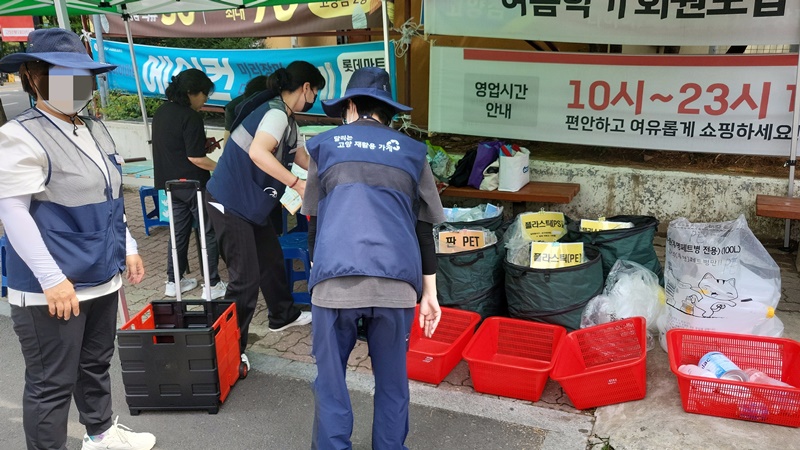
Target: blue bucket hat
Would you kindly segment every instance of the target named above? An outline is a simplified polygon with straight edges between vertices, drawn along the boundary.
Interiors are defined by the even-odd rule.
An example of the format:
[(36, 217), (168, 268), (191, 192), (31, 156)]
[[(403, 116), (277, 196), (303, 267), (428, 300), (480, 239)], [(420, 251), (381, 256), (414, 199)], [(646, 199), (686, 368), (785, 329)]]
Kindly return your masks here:
[(410, 112), (412, 108), (394, 101), (391, 94), (391, 87), (389, 74), (383, 69), (376, 67), (365, 67), (359, 69), (354, 72), (349, 81), (347, 87), (343, 96), (338, 99), (322, 101), (322, 107), (327, 116), (336, 118), (340, 117), (347, 100), (353, 97), (362, 96), (370, 97), (383, 102), (394, 109), (395, 113), (404, 112)]
[(78, 35), (73, 32), (59, 28), (36, 29), (28, 35), (28, 45), (25, 53), (16, 53), (8, 55), (0, 60), (0, 72), (17, 72), (23, 63), (31, 61), (42, 61), (53, 65), (76, 69), (84, 69), (96, 74), (112, 71), (118, 66), (94, 61), (87, 53), (85, 48)]

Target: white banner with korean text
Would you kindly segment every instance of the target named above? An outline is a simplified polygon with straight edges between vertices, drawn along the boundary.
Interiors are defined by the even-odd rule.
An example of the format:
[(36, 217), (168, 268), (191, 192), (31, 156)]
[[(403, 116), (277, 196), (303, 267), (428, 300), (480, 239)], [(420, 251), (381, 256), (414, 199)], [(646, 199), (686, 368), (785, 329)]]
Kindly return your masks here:
[(440, 1), (425, 1), (425, 32), (431, 34), (571, 42), (587, 42), (613, 44), (656, 45), (768, 45), (795, 44), (800, 42), (800, 1), (796, 0), (465, 0)]
[(794, 103), (797, 55), (724, 55), (706, 56), (652, 55), (645, 56), (512, 51), (445, 47), (432, 47), (431, 52), (429, 122), (430, 131), (515, 139), (621, 147), (697, 152), (789, 156), (792, 131), (792, 107)]

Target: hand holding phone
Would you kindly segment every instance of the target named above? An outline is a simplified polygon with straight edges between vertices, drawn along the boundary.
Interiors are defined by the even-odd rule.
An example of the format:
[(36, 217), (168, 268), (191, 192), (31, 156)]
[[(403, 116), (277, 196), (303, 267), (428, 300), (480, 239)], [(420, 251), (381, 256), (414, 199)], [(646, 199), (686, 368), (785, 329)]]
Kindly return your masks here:
[(217, 149), (221, 149), (221, 140), (218, 140), (212, 137), (210, 137), (206, 139), (205, 148), (208, 154), (209, 153), (210, 153)]

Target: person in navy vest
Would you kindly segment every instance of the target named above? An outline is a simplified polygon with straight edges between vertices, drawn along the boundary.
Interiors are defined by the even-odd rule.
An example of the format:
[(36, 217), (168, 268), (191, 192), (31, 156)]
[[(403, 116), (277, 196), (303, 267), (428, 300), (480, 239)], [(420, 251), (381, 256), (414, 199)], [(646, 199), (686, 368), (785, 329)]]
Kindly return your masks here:
[[(372, 449), (402, 449), (409, 430), (409, 395), (406, 361), (407, 344), (412, 324), (417, 323), (428, 337), (433, 335), (441, 315), (436, 289), (436, 261), (432, 224), (446, 220), (431, 169), (426, 160), (427, 146), (389, 127), (394, 115), (412, 110), (392, 99), (389, 74), (382, 69), (368, 66), (354, 72), (341, 99), (322, 101), (327, 116), (343, 118), (344, 125), (318, 135), (306, 142), (311, 157), (302, 213), (309, 215), (309, 248), (313, 264), (309, 283), (312, 299), (312, 353), (316, 361), (318, 375), (313, 385), (315, 408), (311, 449), (352, 449), (353, 415), (345, 379), (347, 360), (355, 345), (361, 321), (366, 333), (375, 381)], [(418, 319), (413, 316), (418, 301), (420, 307)]]
[(235, 300), (241, 335), (240, 346), (242, 361), (250, 367), (245, 351), (248, 340), (249, 325), (254, 315), (260, 289), (264, 296), (268, 309), (269, 331), (282, 331), (290, 327), (309, 324), (312, 318), (311, 312), (301, 310), (294, 303), (286, 275), (282, 250), (275, 229), (270, 220), (273, 209), (282, 207), (279, 201), (287, 186), (294, 189), (302, 196), (306, 182), (290, 172), (289, 167), (292, 162), (306, 169), (308, 157), (304, 149), (298, 147), (298, 130), (293, 113), (309, 111), (315, 101), (319, 90), (325, 87), (325, 80), (316, 67), (306, 61), (294, 61), (285, 68), (280, 68), (268, 77), (266, 90), (248, 99), (242, 104), (216, 168), (207, 185), (207, 207), (221, 254), (228, 267), (229, 279), (226, 298)]
[(112, 70), (117, 66), (92, 61), (77, 34), (58, 28), (34, 30), (28, 37), (28, 52), (9, 55), (0, 60), (0, 71), (19, 72), (23, 88), (35, 101), (35, 106), (0, 127), (0, 219), (8, 236), (7, 271), (11, 316), (26, 366), (22, 408), (23, 424), (27, 449), (66, 449), (68, 416), (73, 397), (85, 431), (81, 449), (150, 450), (156, 443), (151, 433), (135, 433), (113, 420), (109, 367), (114, 352), (119, 289), (123, 286), (121, 275), (126, 269), (129, 283), (139, 283), (144, 277), (144, 266), (125, 222), (122, 188), (121, 158), (108, 131), (100, 121), (80, 114), (92, 97), (94, 76)]

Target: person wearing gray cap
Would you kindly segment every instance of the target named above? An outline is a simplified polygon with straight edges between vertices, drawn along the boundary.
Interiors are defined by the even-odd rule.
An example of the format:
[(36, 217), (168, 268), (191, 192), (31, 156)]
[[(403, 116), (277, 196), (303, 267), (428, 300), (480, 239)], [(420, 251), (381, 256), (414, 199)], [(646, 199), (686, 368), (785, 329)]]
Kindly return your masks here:
[(118, 296), (125, 270), (130, 283), (138, 283), (144, 278), (144, 265), (125, 223), (120, 156), (105, 126), (96, 119), (79, 115), (92, 97), (95, 75), (113, 70), (115, 66), (92, 61), (75, 32), (53, 28), (31, 31), (26, 52), (9, 55), (0, 60), (0, 72), (19, 72), (23, 88), (35, 101), (35, 105), (0, 127), (0, 219), (8, 236), (7, 271), (11, 316), (26, 366), (23, 399), (23, 424), (27, 449), (66, 449), (68, 416), (73, 397), (86, 431), (81, 449), (150, 450), (156, 443), (151, 433), (135, 433), (112, 418), (109, 365), (114, 352)]
[[(325, 113), (331, 117), (341, 117), (346, 124), (309, 139), (306, 147), (310, 155), (308, 179), (302, 209), (309, 216), (309, 249), (313, 265), (309, 282), (312, 298), (312, 350), (319, 373), (313, 385), (315, 408), (312, 436), (312, 449), (352, 449), (353, 414), (345, 379), (347, 360), (354, 347), (361, 323), (366, 334), (375, 382), (372, 448), (377, 450), (402, 449), (409, 430), (409, 391), (406, 367), (406, 354), (411, 327), (416, 321), (427, 337), (433, 336), (441, 315), (436, 289), (436, 258), (431, 225), (445, 220), (431, 169), (426, 160), (427, 146), (387, 126), (395, 114), (412, 110), (392, 99), (389, 74), (380, 68), (368, 67), (354, 71), (342, 98), (322, 102)], [(414, 317), (417, 301), (420, 315)]]

